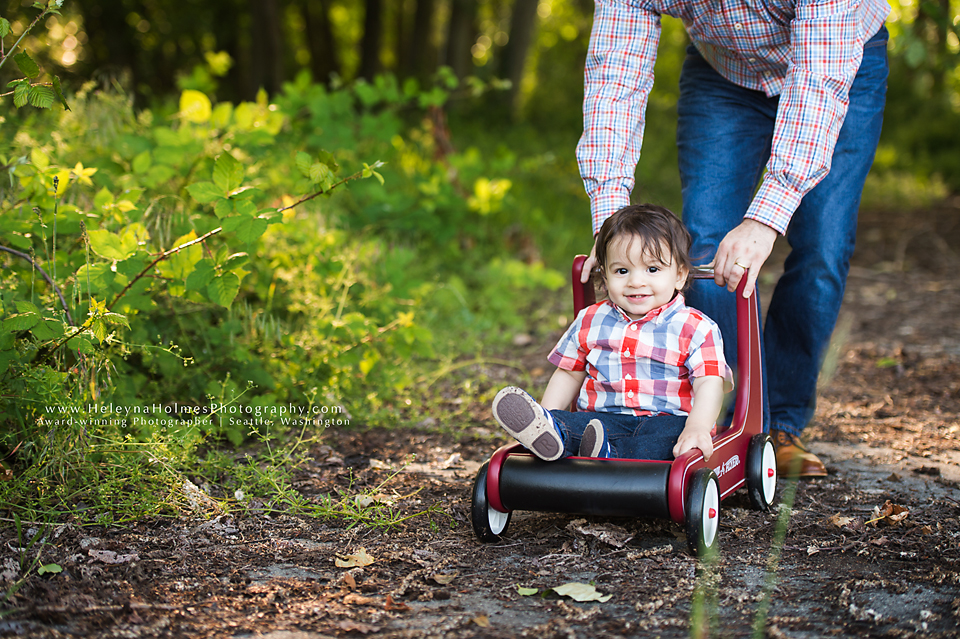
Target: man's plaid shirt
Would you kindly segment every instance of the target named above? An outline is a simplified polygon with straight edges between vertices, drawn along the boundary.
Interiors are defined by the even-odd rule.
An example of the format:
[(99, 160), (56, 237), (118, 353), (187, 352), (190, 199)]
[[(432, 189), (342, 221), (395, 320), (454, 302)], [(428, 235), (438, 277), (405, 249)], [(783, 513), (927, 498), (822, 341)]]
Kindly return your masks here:
[(585, 75), (584, 132), (577, 149), (578, 164), (591, 202), (594, 234), (607, 216), (628, 204), (644, 131), (644, 113), (653, 81), (661, 14), (681, 19), (694, 45), (715, 70), (731, 82), (773, 96), (780, 95), (770, 160), (762, 184), (745, 216), (784, 233), (803, 196), (829, 172), (833, 150), (848, 107), (848, 93), (861, 62), (864, 43), (877, 33), (890, 9), (884, 0), (723, 0), (597, 0)]
[(588, 307), (581, 311), (548, 358), (552, 364), (569, 371), (586, 371), (587, 375), (577, 402), (579, 410), (631, 414), (639, 416), (661, 414), (688, 415), (692, 406), (692, 381), (702, 376), (720, 376), (732, 387), (732, 374), (724, 358), (720, 331), (715, 323), (698, 311), (685, 305), (683, 296), (679, 294), (671, 302), (648, 313), (640, 320), (632, 320), (619, 308), (607, 300)]

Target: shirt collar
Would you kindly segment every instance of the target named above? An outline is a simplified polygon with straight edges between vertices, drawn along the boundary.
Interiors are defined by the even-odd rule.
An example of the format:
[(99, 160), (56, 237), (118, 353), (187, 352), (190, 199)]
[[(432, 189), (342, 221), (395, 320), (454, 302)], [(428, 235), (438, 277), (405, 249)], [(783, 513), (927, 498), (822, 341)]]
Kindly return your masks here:
[(618, 306), (612, 303), (608, 298), (605, 302), (615, 310), (621, 320), (629, 324), (635, 322), (642, 324), (650, 322), (656, 325), (659, 325), (672, 316), (674, 313), (685, 305), (683, 294), (678, 292), (672, 300), (666, 304), (650, 311), (641, 318), (636, 320), (632, 319)]

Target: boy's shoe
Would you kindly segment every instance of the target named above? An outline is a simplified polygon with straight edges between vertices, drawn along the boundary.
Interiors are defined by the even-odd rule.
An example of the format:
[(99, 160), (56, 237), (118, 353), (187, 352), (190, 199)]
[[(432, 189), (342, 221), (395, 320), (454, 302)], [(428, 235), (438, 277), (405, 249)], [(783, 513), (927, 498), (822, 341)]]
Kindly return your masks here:
[(564, 444), (559, 430), (551, 414), (523, 390), (515, 387), (507, 387), (499, 391), (493, 401), (492, 411), (497, 423), (520, 443), (543, 460), (552, 461), (560, 458), (564, 452)]
[(584, 457), (599, 458), (610, 458), (610, 446), (603, 426), (599, 420), (595, 419), (588, 423), (582, 435), (578, 456)]

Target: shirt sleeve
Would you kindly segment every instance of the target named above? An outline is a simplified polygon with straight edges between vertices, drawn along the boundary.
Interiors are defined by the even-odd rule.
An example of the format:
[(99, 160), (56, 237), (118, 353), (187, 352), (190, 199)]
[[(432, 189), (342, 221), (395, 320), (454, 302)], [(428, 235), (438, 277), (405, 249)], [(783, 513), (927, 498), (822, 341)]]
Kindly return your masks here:
[(630, 194), (635, 184), (635, 172), (641, 149), (648, 96), (653, 85), (655, 60), (660, 31), (660, 16), (640, 0), (596, 0), (594, 20), (585, 68), (584, 105), (584, 131), (577, 147), (577, 160), (586, 191), (590, 199), (594, 235), (598, 232), (603, 220), (620, 208), (629, 204)]
[(803, 196), (825, 177), (829, 171), (836, 142), (848, 108), (848, 94), (862, 59), (864, 39), (859, 31), (858, 0), (797, 0), (795, 17), (791, 24), (791, 64), (788, 68), (780, 98), (772, 143), (771, 155), (763, 181), (745, 216), (784, 233)]
[(721, 334), (718, 326), (710, 318), (703, 317), (697, 324), (689, 346), (685, 365), (689, 372), (692, 379), (708, 376), (716, 376), (724, 379), (724, 391), (729, 392), (733, 387), (733, 376), (732, 371), (725, 359)]
[(581, 344), (580, 337), (581, 328), (583, 319), (588, 309), (583, 309), (558, 342), (554, 349), (548, 357), (548, 361), (559, 368), (570, 371), (582, 371), (586, 369), (587, 359), (587, 349)]

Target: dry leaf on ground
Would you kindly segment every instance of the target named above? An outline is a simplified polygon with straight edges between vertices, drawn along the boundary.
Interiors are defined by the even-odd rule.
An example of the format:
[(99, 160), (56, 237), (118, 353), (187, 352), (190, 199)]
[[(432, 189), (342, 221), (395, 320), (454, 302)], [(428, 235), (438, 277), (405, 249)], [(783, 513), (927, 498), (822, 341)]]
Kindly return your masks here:
[(356, 553), (344, 556), (337, 556), (335, 560), (335, 565), (340, 568), (361, 567), (374, 563), (375, 558), (367, 554), (365, 548), (360, 548)]

